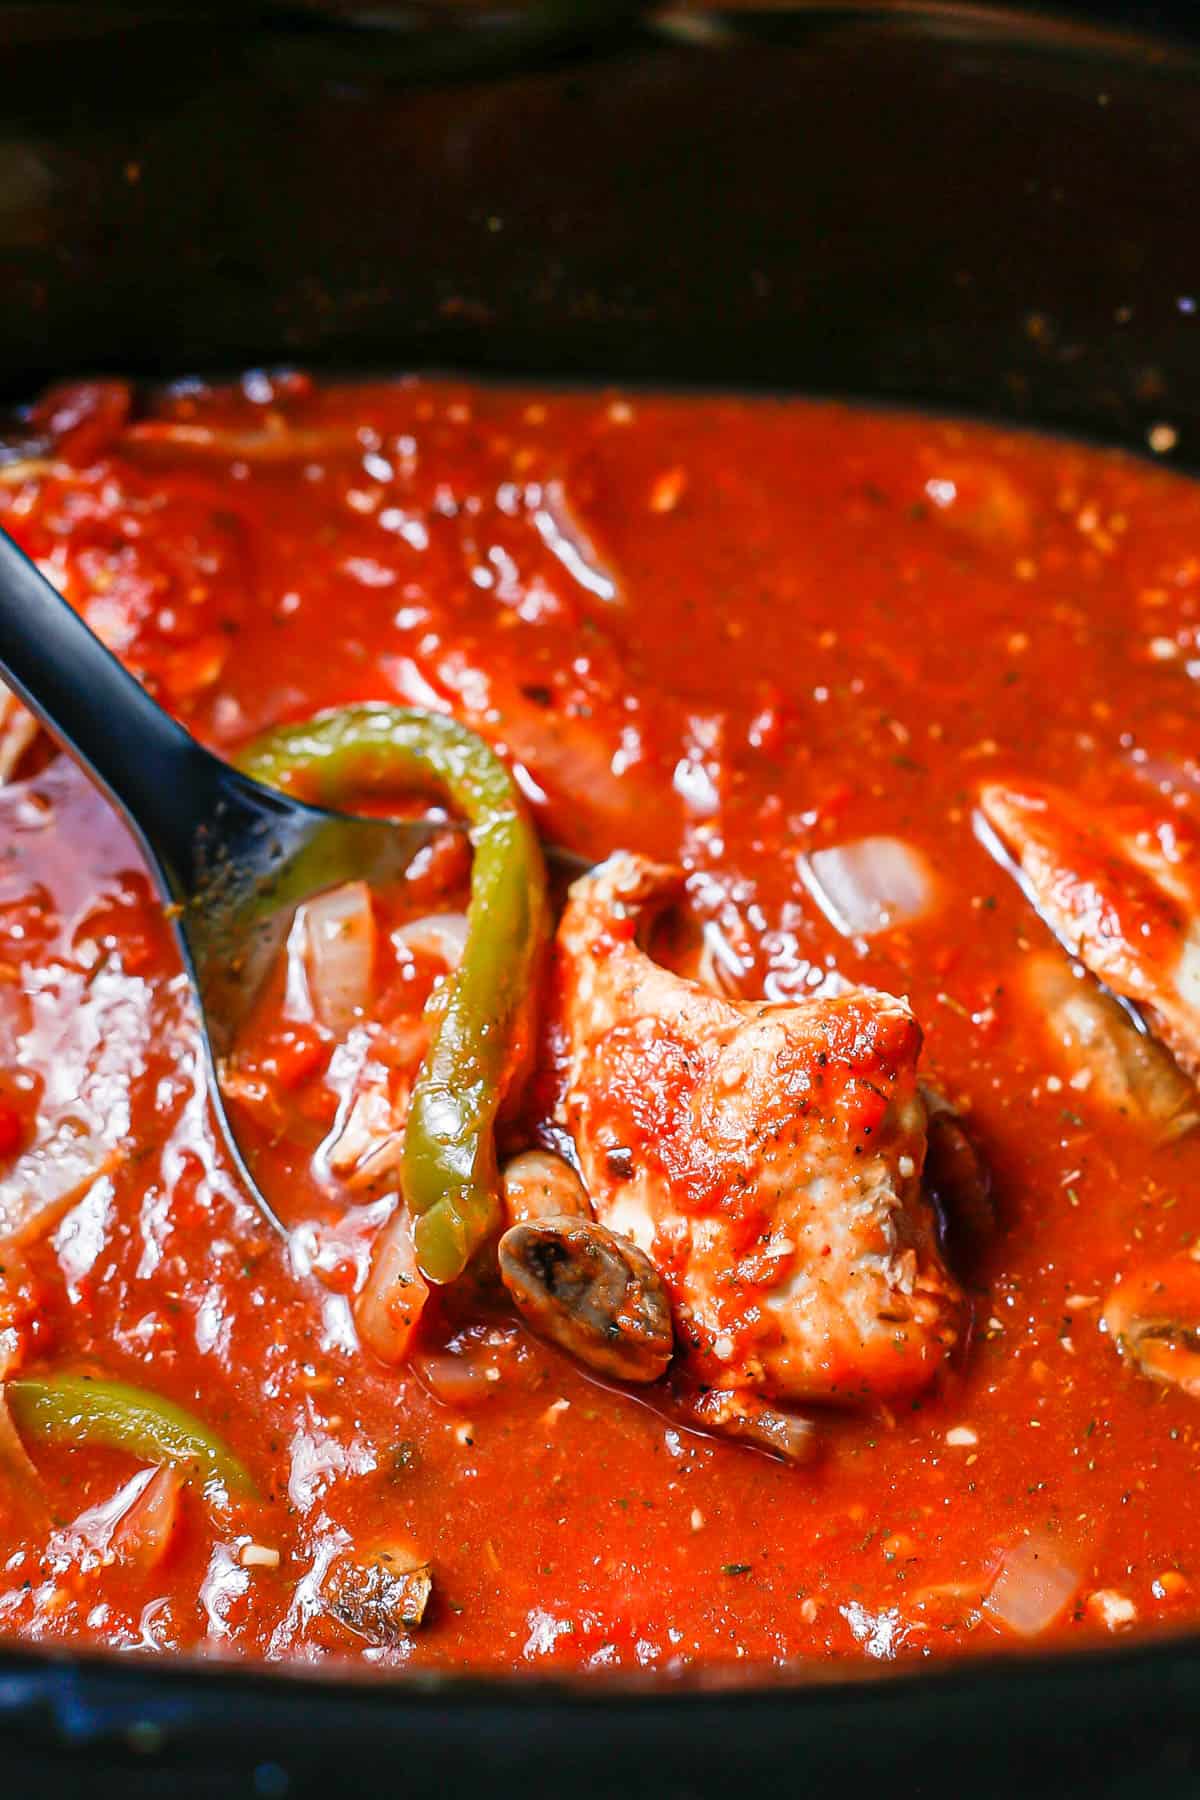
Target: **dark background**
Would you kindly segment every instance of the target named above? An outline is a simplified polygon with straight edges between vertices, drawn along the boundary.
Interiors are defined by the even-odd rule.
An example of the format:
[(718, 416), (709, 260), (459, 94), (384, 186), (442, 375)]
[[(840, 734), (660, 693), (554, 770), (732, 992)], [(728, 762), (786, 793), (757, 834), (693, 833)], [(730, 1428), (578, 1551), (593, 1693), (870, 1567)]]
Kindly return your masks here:
[[(62, 20), (90, 14), (97, 18), (173, 12), (197, 20), (222, 17), (247, 24), (266, 17), (305, 16), (364, 26), (370, 23), (416, 28), (450, 20), (466, 23), (485, 16), (510, 18), (522, 13), (567, 19), (573, 14), (614, 17), (623, 13), (657, 10), (654, 0), (525, 0), (173, 0), (82, 0), (0, 0), (0, 17), (24, 15), (32, 28), (34, 15), (42, 15), (42, 30), (62, 28)], [(1118, 25), (1126, 29), (1200, 37), (1200, 7), (1195, 0), (1055, 0), (1032, 0), (1022, 10), (1047, 17), (1071, 17)], [(904, 0), (876, 0), (875, 11), (884, 12)], [(731, 0), (727, 11), (748, 11), (747, 0)], [(692, 0), (683, 0), (674, 10), (701, 10)], [(960, 0), (969, 11), (973, 0)]]

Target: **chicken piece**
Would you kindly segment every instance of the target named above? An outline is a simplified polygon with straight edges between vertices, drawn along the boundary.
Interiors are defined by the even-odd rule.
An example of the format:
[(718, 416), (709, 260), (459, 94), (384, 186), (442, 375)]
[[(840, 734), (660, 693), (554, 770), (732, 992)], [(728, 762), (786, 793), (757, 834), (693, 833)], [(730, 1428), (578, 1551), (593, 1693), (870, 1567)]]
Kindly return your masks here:
[(710, 1389), (749, 1390), (778, 1399), (864, 1403), (907, 1395), (926, 1384), (957, 1338), (961, 1294), (938, 1253), (933, 1211), (920, 1192), (926, 1118), (915, 1075), (922, 1035), (905, 1001), (867, 989), (790, 1004), (732, 1002), (655, 964), (638, 943), (638, 929), (681, 892), (679, 871), (619, 854), (573, 886), (558, 934), (558, 978), (568, 1066), (559, 1119), (573, 1134), (594, 1210), (604, 1224), (638, 1244), (662, 1272), (674, 1304), (681, 1359), (689, 1376)]
[(1115, 993), (1135, 1003), (1190, 1076), (1200, 1077), (1200, 831), (1184, 816), (1136, 804), (1097, 811), (1052, 784), (1031, 782), (986, 784), (978, 799), (985, 819), (1018, 862), (1038, 910), (1069, 951)]

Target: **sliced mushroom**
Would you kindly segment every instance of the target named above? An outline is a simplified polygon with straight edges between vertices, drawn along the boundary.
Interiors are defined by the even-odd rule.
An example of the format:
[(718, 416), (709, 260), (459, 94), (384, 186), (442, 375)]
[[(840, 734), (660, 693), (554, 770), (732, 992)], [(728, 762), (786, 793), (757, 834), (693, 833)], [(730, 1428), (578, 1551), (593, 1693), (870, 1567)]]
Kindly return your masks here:
[(577, 1173), (564, 1158), (550, 1151), (534, 1149), (521, 1153), (507, 1164), (502, 1173), (502, 1194), (507, 1222), (514, 1225), (551, 1217), (588, 1217), (590, 1210), (586, 1191)]
[(927, 1112), (927, 1144), (922, 1186), (937, 1208), (950, 1264), (960, 1273), (971, 1265), (995, 1234), (996, 1220), (989, 1170), (966, 1129), (959, 1113), (940, 1091), (923, 1082), (921, 1089)]
[(379, 1549), (361, 1558), (349, 1555), (334, 1562), (325, 1580), (324, 1595), (327, 1611), (343, 1625), (376, 1646), (390, 1647), (402, 1641), (408, 1632), (422, 1625), (432, 1590), (431, 1566), (410, 1548), (396, 1546)]
[(511, 1226), (499, 1243), (499, 1266), (504, 1285), (529, 1326), (593, 1369), (626, 1382), (655, 1382), (665, 1371), (675, 1348), (669, 1300), (659, 1273), (636, 1245), (589, 1218), (553, 1216)]
[(736, 1438), (765, 1450), (793, 1466), (807, 1464), (813, 1459), (819, 1446), (818, 1427), (810, 1417), (776, 1408), (752, 1394), (742, 1391), (708, 1389), (682, 1399), (682, 1409), (689, 1422), (720, 1435)]
[(1184, 1255), (1149, 1264), (1118, 1283), (1109, 1294), (1104, 1307), (1104, 1324), (1118, 1351), (1151, 1380), (1176, 1387), (1191, 1397), (1200, 1398), (1200, 1262)]

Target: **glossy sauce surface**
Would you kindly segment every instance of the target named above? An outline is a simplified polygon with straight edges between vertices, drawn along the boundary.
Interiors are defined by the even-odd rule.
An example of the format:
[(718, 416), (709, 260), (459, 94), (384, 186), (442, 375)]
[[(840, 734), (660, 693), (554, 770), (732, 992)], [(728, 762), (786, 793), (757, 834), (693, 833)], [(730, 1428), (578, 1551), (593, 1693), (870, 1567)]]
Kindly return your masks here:
[[(92, 1176), (24, 1250), (37, 1299), (16, 1325), (26, 1366), (85, 1365), (158, 1390), (197, 1411), (246, 1461), (267, 1497), (252, 1509), (187, 1495), (168, 1558), (144, 1573), (109, 1553), (95, 1517), (139, 1468), (117, 1452), (34, 1448), (47, 1512), (29, 1517), (18, 1474), (0, 1464), (0, 1629), (5, 1635), (156, 1649), (494, 1668), (676, 1669), (712, 1663), (910, 1657), (1015, 1644), (984, 1603), (1004, 1556), (1028, 1538), (1064, 1547), (1079, 1576), (1074, 1600), (1039, 1641), (1066, 1642), (1193, 1622), (1200, 1613), (1196, 1400), (1132, 1372), (1100, 1328), (1101, 1301), (1121, 1271), (1200, 1239), (1200, 1135), (1160, 1144), (1071, 1079), (1022, 986), (1023, 961), (1054, 940), (976, 832), (975, 791), (992, 774), (1049, 777), (1098, 805), (1139, 793), (1185, 812), (1200, 806), (1200, 488), (1137, 461), (1025, 435), (801, 402), (520, 391), (414, 381), (336, 389), (255, 375), (236, 390), (176, 389), (128, 427), (0, 471), (0, 519), (114, 647), (202, 739), (229, 754), (262, 727), (358, 699), (452, 709), (511, 760), (545, 837), (593, 857), (620, 846), (684, 863), (691, 907), (737, 995), (781, 999), (820, 991), (833, 974), (909, 996), (926, 1035), (922, 1067), (961, 1109), (992, 1172), (999, 1230), (968, 1272), (972, 1325), (946, 1374), (900, 1414), (827, 1417), (821, 1461), (804, 1471), (688, 1430), (643, 1396), (604, 1387), (519, 1326), (502, 1293), (484, 1285), (433, 1310), (412, 1367), (387, 1369), (361, 1347), (332, 1267), (355, 1254), (356, 1211), (336, 1208), (287, 1142), (259, 1143), (260, 1166), (294, 1232), (286, 1250), (271, 1237), (226, 1167), (207, 1109), (196, 1039), (168, 928), (129, 837), (71, 767), (38, 751), (0, 796), (0, 1097), (14, 1117), (0, 1200), (9, 1205), (56, 1128), (98, 1150)], [(921, 850), (937, 876), (934, 904), (910, 926), (859, 940), (841, 936), (805, 889), (799, 855), (881, 833)], [(423, 1626), (391, 1648), (369, 1648), (320, 1606), (321, 1580), (338, 1547), (372, 1532), (412, 1542), (432, 1564), (435, 1594)], [(551, 1106), (552, 1057), (510, 1138), (527, 1141)]]

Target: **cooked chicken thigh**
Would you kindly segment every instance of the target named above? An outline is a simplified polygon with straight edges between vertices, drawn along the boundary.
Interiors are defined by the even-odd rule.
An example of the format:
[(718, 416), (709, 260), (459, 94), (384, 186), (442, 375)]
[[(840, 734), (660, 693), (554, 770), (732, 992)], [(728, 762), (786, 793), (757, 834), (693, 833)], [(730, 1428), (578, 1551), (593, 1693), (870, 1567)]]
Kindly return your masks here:
[(979, 796), (984, 817), (1017, 860), (1039, 910), (1058, 937), (1109, 989), (1140, 1006), (1151, 1029), (1160, 1036), (1191, 1076), (1200, 1075), (1200, 832), (1182, 815), (1140, 804), (1096, 812), (1049, 783), (987, 784)]
[(639, 944), (639, 930), (680, 891), (680, 872), (622, 853), (574, 885), (558, 934), (558, 976), (569, 1070), (560, 1119), (572, 1133), (597, 1217), (646, 1251), (668, 1283), (687, 1371), (706, 1386), (788, 1399), (862, 1403), (907, 1395), (927, 1382), (956, 1339), (961, 1296), (938, 1251), (932, 1210), (920, 1192), (926, 1117), (915, 1076), (922, 1035), (905, 1001), (868, 989), (792, 1004), (732, 1003), (656, 964)]

